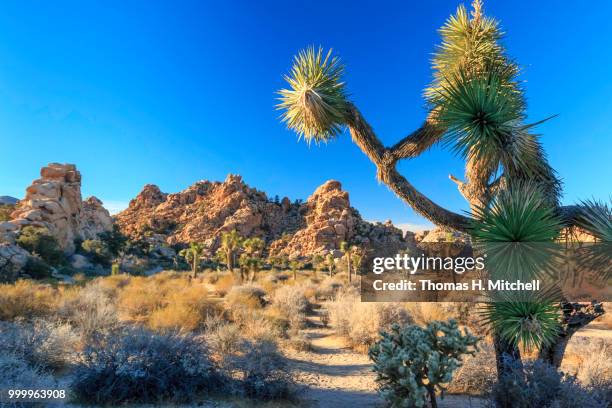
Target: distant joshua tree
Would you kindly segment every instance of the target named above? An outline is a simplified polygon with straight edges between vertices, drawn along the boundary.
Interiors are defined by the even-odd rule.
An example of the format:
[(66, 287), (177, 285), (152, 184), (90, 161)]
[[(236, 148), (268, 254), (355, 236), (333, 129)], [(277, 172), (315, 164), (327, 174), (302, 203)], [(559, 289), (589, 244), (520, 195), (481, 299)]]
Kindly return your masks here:
[(240, 260), (241, 266), (241, 277), (243, 281), (248, 277), (243, 275), (243, 270), (250, 274), (250, 280), (254, 281), (262, 263), (262, 252), (265, 246), (265, 242), (260, 238), (254, 237), (245, 240), (242, 244), (244, 252), (241, 256)]
[(304, 267), (304, 265), (299, 261), (295, 259), (289, 262), (289, 267), (291, 270), (293, 274), (293, 278), (295, 282), (297, 279), (297, 273), (300, 269)]
[(343, 253), (343, 257), (345, 260), (347, 269), (348, 279), (349, 284), (352, 280), (351, 267), (351, 251), (352, 247), (346, 241), (342, 241), (340, 245), (340, 249)]
[(313, 267), (315, 280), (317, 277), (317, 272), (325, 268), (325, 261), (324, 257), (320, 254), (317, 254), (312, 257), (312, 261), (311, 262)]
[(334, 272), (336, 268), (334, 256), (330, 253), (326, 256), (325, 261), (325, 263), (329, 273), (329, 276), (332, 277)]
[(179, 252), (179, 255), (183, 257), (190, 264), (192, 268), (193, 277), (194, 279), (197, 275), (199, 269), (200, 260), (204, 253), (205, 248), (202, 244), (198, 243), (192, 242), (189, 247), (184, 249)]
[(236, 261), (236, 255), (240, 248), (243, 239), (237, 231), (238, 230), (233, 230), (229, 232), (223, 232), (221, 238), (221, 245), (219, 250), (223, 257), (228, 270), (233, 272)]
[[(526, 123), (526, 101), (519, 76), (520, 68), (507, 54), (500, 42), (502, 34), (497, 20), (484, 15), (481, 0), (473, 0), (471, 13), (461, 5), (440, 30), (442, 41), (432, 58), (433, 80), (424, 93), (429, 110), (421, 126), (391, 146), (385, 146), (348, 95), (343, 78), (344, 67), (333, 53), (311, 47), (298, 53), (289, 74), (285, 77), (289, 87), (280, 91), (279, 109), (283, 110), (283, 121), (308, 143), (328, 142), (347, 129), (353, 141), (377, 168), (376, 176), (415, 211), (438, 226), (471, 234), (476, 241), (497, 242), (551, 242), (559, 236), (561, 229), (578, 226), (604, 242), (612, 239), (612, 210), (606, 202), (589, 201), (570, 206), (560, 206), (561, 182), (548, 162), (538, 136), (532, 131), (540, 122)], [(540, 308), (515, 301), (490, 303), (488, 316), (492, 325), (500, 375), (510, 367), (507, 363), (520, 358), (519, 343), (527, 338), (531, 344), (550, 350), (544, 354), (551, 356), (561, 353), (573, 332), (604, 312), (601, 307), (580, 309), (580, 314), (586, 317), (577, 321), (570, 315), (551, 312), (550, 303)], [(396, 168), (401, 160), (414, 159), (436, 144), (450, 148), (465, 160), (465, 180), (449, 175), (470, 205), (471, 215), (464, 215), (445, 209), (416, 189)], [(559, 313), (568, 303), (558, 302), (553, 305)]]

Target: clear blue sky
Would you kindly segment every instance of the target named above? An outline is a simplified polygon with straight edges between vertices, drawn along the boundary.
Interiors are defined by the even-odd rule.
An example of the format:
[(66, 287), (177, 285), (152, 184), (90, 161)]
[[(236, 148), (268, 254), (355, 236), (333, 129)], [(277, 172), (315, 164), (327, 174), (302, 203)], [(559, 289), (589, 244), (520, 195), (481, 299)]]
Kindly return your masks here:
[[(374, 178), (374, 168), (346, 135), (324, 147), (309, 147), (279, 123), (274, 92), (284, 86), (282, 75), (289, 70), (293, 53), (310, 43), (334, 48), (347, 65), (346, 81), (353, 98), (385, 143), (390, 145), (419, 125), (425, 114), (422, 90), (431, 78), (429, 60), (438, 38), (436, 31), (458, 5), (457, 1), (386, 2), (327, 1), (137, 2), (100, 1), (48, 2), (4, 1), (0, 15), (0, 193), (20, 197), (41, 166), (49, 162), (76, 162), (83, 175), (83, 195), (97, 195), (110, 206), (125, 205), (147, 183), (156, 183), (166, 192), (178, 191), (200, 179), (223, 180), (227, 173), (240, 173), (248, 183), (273, 195), (305, 198), (326, 179), (338, 179), (350, 193), (352, 203), (367, 219), (419, 224), (424, 222)], [(502, 21), (510, 54), (524, 66), (530, 119), (537, 120), (556, 113), (560, 116), (539, 128), (551, 162), (565, 181), (565, 203), (592, 196), (607, 199), (612, 191), (612, 99), (611, 1), (563, 4), (556, 1), (495, 1), (485, 2), (485, 10)], [(447, 174), (462, 175), (462, 162), (441, 149), (436, 149), (400, 167), (412, 183), (443, 205), (458, 210), (466, 207)]]

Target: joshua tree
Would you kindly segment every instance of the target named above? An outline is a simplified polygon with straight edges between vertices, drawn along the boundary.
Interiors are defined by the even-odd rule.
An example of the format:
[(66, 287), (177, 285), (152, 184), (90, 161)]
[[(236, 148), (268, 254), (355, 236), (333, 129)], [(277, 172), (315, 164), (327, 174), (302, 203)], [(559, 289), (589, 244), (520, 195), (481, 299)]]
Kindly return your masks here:
[(183, 257), (187, 262), (191, 264), (192, 268), (193, 277), (195, 278), (197, 275), (199, 267), (201, 257), (204, 253), (205, 249), (203, 245), (198, 243), (192, 242), (189, 247), (184, 249), (180, 251), (179, 255)]
[[(265, 246), (264, 241), (260, 238), (254, 237), (245, 240), (242, 244), (244, 252), (241, 256), (240, 260), (241, 262), (241, 267), (244, 267), (251, 273), (250, 281), (254, 281), (257, 273), (261, 266), (262, 261), (261, 260), (262, 252)], [(241, 269), (241, 277), (244, 281), (245, 276), (242, 275), (242, 268)]]
[[(290, 74), (285, 77), (290, 87), (280, 91), (279, 109), (283, 110), (283, 121), (308, 143), (328, 142), (347, 129), (353, 141), (375, 165), (377, 179), (384, 183), (416, 212), (440, 227), (472, 234), (490, 220), (501, 231), (507, 223), (515, 231), (510, 234), (494, 234), (513, 241), (529, 241), (531, 234), (523, 234), (523, 225), (545, 226), (547, 238), (554, 229), (578, 226), (603, 240), (610, 241), (612, 228), (610, 210), (607, 204), (586, 202), (571, 206), (560, 206), (561, 183), (548, 162), (538, 137), (532, 130), (540, 123), (526, 123), (526, 101), (519, 79), (520, 67), (509, 58), (500, 42), (502, 35), (497, 20), (484, 16), (481, 0), (473, 0), (471, 14), (461, 5), (440, 30), (442, 41), (436, 50), (433, 60), (433, 82), (424, 90), (428, 111), (422, 125), (390, 147), (384, 145), (354, 103), (350, 101), (342, 78), (344, 69), (337, 57), (321, 49), (309, 48), (297, 53)], [(465, 179), (449, 175), (471, 207), (472, 215), (463, 215), (441, 207), (414, 187), (397, 169), (398, 162), (417, 157), (439, 142), (465, 159)], [(531, 200), (530, 218), (510, 207), (518, 201), (495, 198), (514, 186), (536, 185), (538, 201)], [(494, 333), (499, 368), (503, 370), (504, 356), (519, 358), (517, 345), (498, 324)], [(496, 321), (504, 321), (531, 319), (530, 311), (519, 307), (489, 315)], [(530, 187), (513, 189), (514, 197), (525, 197)], [(550, 333), (538, 333), (540, 339), (551, 338)], [(522, 330), (539, 326), (535, 324), (523, 326)], [(586, 324), (590, 319), (582, 319), (577, 325)], [(536, 341), (541, 346), (546, 346), (546, 341)], [(539, 316), (550, 316), (547, 311)]]
[(297, 273), (299, 269), (303, 268), (303, 264), (299, 261), (295, 259), (289, 262), (289, 267), (291, 270), (293, 274), (293, 278), (295, 282), (297, 279)]
[(356, 277), (359, 271), (360, 271), (363, 259), (363, 252), (361, 248), (357, 247), (353, 247), (353, 249), (351, 252), (351, 261), (353, 270), (354, 270), (355, 275)]
[(224, 256), (225, 263), (229, 271), (233, 271), (235, 263), (235, 257), (237, 252), (240, 248), (242, 242), (242, 238), (236, 230), (232, 230), (231, 232), (223, 232), (221, 238), (221, 245), (219, 249)]
[(347, 266), (348, 280), (349, 284), (352, 280), (351, 271), (351, 254), (352, 248), (346, 241), (342, 241), (340, 245), (340, 249), (343, 253), (343, 256), (345, 260)]
[(317, 254), (312, 257), (312, 264), (315, 275), (315, 279), (317, 276), (317, 272), (321, 269), (325, 267), (325, 260), (322, 255), (318, 254)]
[(332, 277), (336, 267), (335, 262), (334, 256), (331, 253), (327, 255), (325, 259), (325, 263), (329, 273), (329, 276)]

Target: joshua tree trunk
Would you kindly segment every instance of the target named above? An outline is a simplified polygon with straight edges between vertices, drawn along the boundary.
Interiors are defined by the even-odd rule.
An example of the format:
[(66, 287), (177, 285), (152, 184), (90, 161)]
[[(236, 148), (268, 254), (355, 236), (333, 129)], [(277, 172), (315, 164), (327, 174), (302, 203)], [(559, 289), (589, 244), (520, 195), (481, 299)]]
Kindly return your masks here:
[(583, 304), (566, 302), (561, 304), (561, 307), (563, 315), (561, 327), (559, 335), (555, 343), (547, 347), (543, 347), (540, 353), (539, 358), (558, 368), (559, 368), (562, 362), (567, 345), (574, 333), (598, 317), (604, 314), (603, 304), (599, 303)]
[(347, 265), (348, 277), (348, 281), (350, 284), (352, 280), (351, 273), (351, 265), (350, 252), (347, 251)]
[(197, 255), (194, 254), (193, 258), (192, 269), (193, 274), (193, 278), (196, 278), (197, 274), (198, 259)]
[[(466, 232), (469, 225), (469, 218), (441, 207), (416, 189), (408, 180), (397, 171), (396, 166), (399, 160), (412, 159), (417, 157), (439, 141), (445, 129), (436, 124), (430, 115), (421, 127), (392, 146), (388, 148), (384, 146), (355, 105), (348, 103), (346, 115), (346, 120), (353, 141), (375, 165), (377, 169), (377, 178), (384, 183), (416, 212), (436, 225), (448, 229)], [(489, 178), (493, 168), (490, 164), (473, 162), (466, 165), (466, 181), (464, 182), (451, 175), (448, 177), (458, 185), (460, 191), (472, 206), (490, 198), (501, 182), (501, 177), (489, 183)], [(567, 227), (576, 225), (577, 206), (558, 207), (558, 212)], [(546, 158), (541, 155), (540, 160), (547, 165)]]
[(430, 385), (427, 385), (426, 387), (429, 395), (431, 408), (437, 408), (437, 403), (434, 386)]

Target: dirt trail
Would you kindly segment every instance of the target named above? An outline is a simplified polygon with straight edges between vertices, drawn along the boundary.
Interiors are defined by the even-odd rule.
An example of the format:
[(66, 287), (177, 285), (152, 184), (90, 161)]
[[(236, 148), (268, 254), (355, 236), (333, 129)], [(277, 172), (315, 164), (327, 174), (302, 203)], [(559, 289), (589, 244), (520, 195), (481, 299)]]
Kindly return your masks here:
[[(306, 387), (301, 398), (305, 406), (313, 408), (336, 408), (347, 407), (351, 408), (384, 407), (384, 402), (377, 394), (376, 390), (375, 375), (372, 370), (372, 364), (367, 355), (355, 352), (348, 348), (342, 339), (335, 335), (332, 329), (323, 325), (320, 318), (323, 309), (318, 309), (314, 315), (308, 317), (309, 329), (303, 330), (312, 343), (312, 350), (305, 352), (288, 351), (286, 354), (295, 373), (299, 383)], [(448, 396), (437, 402), (440, 408), (482, 407), (482, 401), (477, 398), (473, 398), (461, 396)]]
[(288, 352), (287, 356), (299, 382), (307, 387), (301, 399), (310, 406), (319, 408), (336, 407), (348, 407), (355, 408), (383, 406), (382, 401), (378, 396), (376, 392), (375, 376), (371, 369), (371, 363), (366, 355), (353, 352), (350, 348), (346, 347), (342, 339), (334, 335), (333, 330), (323, 325), (320, 318), (321, 309), (316, 314), (308, 317), (310, 328), (303, 331), (310, 340), (312, 345), (312, 350), (307, 352)]

